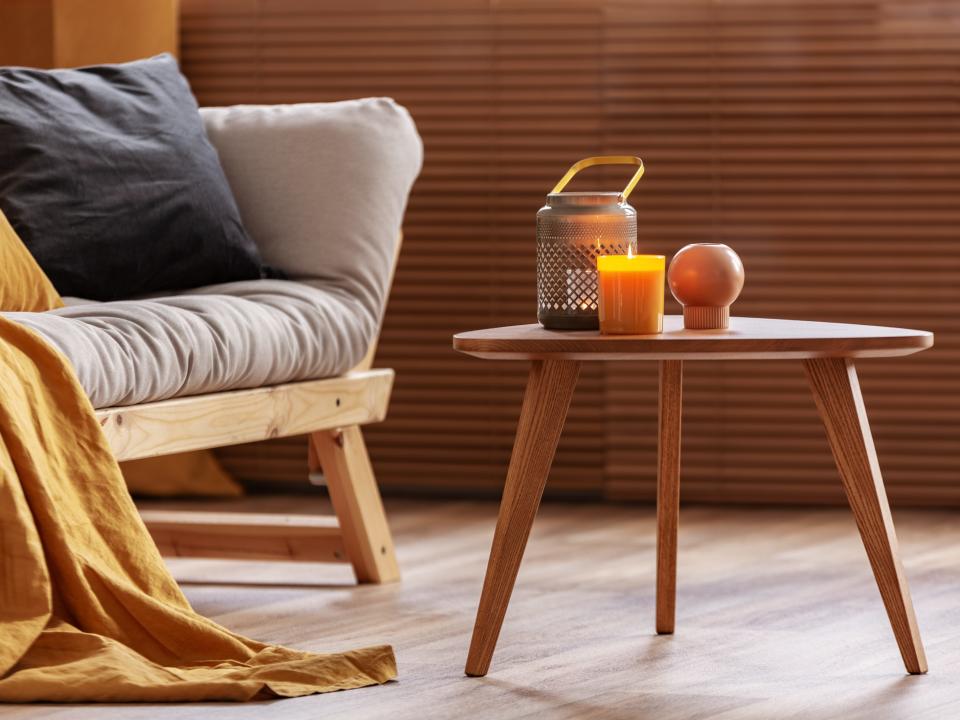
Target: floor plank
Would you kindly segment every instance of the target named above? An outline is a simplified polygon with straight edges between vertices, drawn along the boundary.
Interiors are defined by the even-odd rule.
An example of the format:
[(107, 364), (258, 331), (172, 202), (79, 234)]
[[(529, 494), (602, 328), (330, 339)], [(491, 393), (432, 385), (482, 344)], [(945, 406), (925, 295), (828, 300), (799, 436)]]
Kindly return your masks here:
[[(465, 678), (462, 673), (496, 516), (493, 502), (388, 501), (403, 577), (399, 585), (355, 587), (348, 566), (172, 559), (170, 565), (197, 609), (233, 629), (260, 639), (322, 652), (387, 642), (396, 646), (401, 680), (382, 687), (254, 705), (4, 706), (0, 717), (82, 720), (212, 718), (230, 720), (269, 716), (283, 720), (327, 718), (550, 718), (767, 720), (771, 718), (909, 718), (919, 720), (960, 717), (960, 524), (956, 512), (906, 511), (894, 513), (930, 664), (929, 676), (906, 676), (851, 515), (841, 510), (692, 507), (681, 509), (676, 635), (659, 637), (654, 633), (655, 519), (653, 507), (547, 503), (538, 517), (488, 678)], [(320, 504), (298, 498), (252, 498), (233, 503), (205, 504), (205, 509), (311, 512)]]

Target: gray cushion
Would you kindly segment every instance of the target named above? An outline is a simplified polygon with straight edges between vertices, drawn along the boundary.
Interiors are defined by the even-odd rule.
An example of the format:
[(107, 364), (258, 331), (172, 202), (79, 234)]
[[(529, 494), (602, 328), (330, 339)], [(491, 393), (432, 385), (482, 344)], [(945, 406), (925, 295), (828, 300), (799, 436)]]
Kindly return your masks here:
[(0, 68), (0, 207), (60, 293), (109, 300), (147, 293), (261, 277), (261, 258), (245, 230), (216, 153), (205, 134), (194, 97), (173, 56), (163, 55), (138, 62), (46, 71), (26, 68)]
[(325, 104), (207, 109), (202, 111), (245, 223), (267, 260), (297, 280), (257, 280), (204, 287), (168, 297), (98, 303), (81, 302), (49, 313), (5, 313), (41, 334), (68, 356), (96, 408), (132, 404), (173, 397), (340, 375), (360, 361), (378, 332), (407, 197), (422, 162), (422, 145), (408, 113), (389, 99), (374, 99)]
[(71, 360), (81, 384), (95, 407), (109, 407), (222, 390), (255, 387), (342, 374), (362, 358), (366, 340), (375, 330), (353, 304), (325, 291), (292, 281), (262, 280), (223, 284), (199, 289), (174, 297), (103, 303), (83, 303), (44, 313), (5, 313), (9, 317), (41, 334)]

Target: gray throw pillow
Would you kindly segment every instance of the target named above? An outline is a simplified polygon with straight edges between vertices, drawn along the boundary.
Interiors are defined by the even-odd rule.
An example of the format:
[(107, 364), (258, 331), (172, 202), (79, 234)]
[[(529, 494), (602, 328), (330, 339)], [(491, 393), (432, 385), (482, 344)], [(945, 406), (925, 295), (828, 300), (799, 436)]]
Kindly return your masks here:
[(257, 247), (247, 233), (215, 151), (206, 137), (196, 101), (173, 56), (161, 55), (150, 59), (124, 64), (46, 71), (23, 68), (0, 68), (0, 208), (61, 294), (103, 300), (260, 277), (264, 274)]

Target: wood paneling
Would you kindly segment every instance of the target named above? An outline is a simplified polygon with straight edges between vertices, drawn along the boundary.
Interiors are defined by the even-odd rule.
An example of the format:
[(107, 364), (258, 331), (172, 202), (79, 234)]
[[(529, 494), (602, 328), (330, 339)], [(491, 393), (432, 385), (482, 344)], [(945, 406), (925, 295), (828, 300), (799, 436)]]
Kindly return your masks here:
[[(915, 358), (863, 361), (861, 379), (889, 492), (895, 502), (960, 505), (960, 434), (956, 423), (960, 394), (958, 326), (960, 253), (960, 10), (949, 1), (693, 0), (682, 3), (650, 0), (413, 0), (404, 3), (183, 0), (182, 62), (201, 104), (319, 101), (386, 93), (410, 108), (425, 139), (426, 163), (410, 202), (402, 254), (377, 360), (399, 372), (388, 421), (367, 433), (375, 468), (384, 487), (498, 491), (503, 483), (527, 367), (459, 357), (450, 350), (451, 333), (530, 321), (534, 314), (534, 216), (548, 190), (573, 160), (592, 154), (630, 153), (644, 156), (649, 171), (632, 197), (639, 214), (641, 248), (670, 255), (687, 242), (725, 241), (741, 253), (748, 277), (734, 314), (896, 325), (934, 330), (938, 346)], [(687, 363), (682, 497), (701, 500), (843, 502), (842, 491), (799, 363)], [(617, 499), (655, 498), (657, 366), (650, 364), (585, 365), (547, 492), (590, 492)], [(303, 475), (303, 444), (229, 450), (224, 460), (239, 476)], [(622, 182), (616, 170), (583, 177), (574, 189)]]
[(178, 53), (178, 0), (1, 0), (0, 5), (0, 65), (17, 65), (46, 68), (125, 62), (166, 52)]

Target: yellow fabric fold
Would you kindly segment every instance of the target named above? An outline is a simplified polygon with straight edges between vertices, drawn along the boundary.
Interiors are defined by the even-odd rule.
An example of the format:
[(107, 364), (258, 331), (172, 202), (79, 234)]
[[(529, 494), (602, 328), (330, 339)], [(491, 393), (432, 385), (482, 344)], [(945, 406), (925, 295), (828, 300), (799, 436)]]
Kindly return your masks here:
[(1, 210), (0, 212), (0, 310), (9, 311), (43, 311), (64, 306), (61, 297), (21, 240)]
[(129, 491), (134, 497), (204, 496), (211, 497), (235, 497), (244, 495), (244, 489), (222, 466), (211, 450), (197, 451), (152, 457), (122, 462), (120, 467)]
[(0, 633), (0, 701), (152, 701), (246, 700), (263, 697), (296, 696), (386, 682), (397, 675), (392, 648), (380, 646), (339, 654), (315, 654), (268, 645), (239, 636), (194, 612), (165, 566), (137, 512), (91, 406), (65, 358), (33, 333), (0, 315)]

